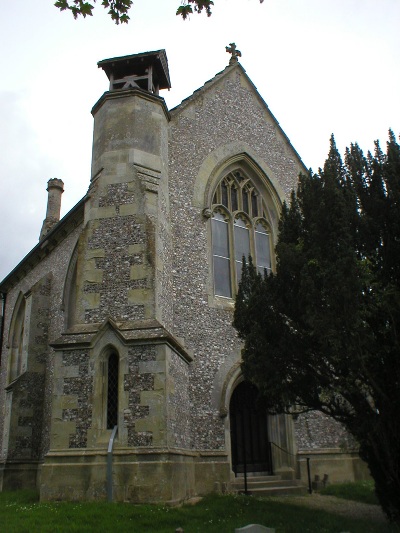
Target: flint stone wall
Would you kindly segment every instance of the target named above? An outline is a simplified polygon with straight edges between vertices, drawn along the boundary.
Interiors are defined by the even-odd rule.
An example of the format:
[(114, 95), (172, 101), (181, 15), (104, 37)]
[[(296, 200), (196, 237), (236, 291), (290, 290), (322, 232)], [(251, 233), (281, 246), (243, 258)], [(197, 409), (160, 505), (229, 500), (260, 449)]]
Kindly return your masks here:
[(190, 403), (188, 383), (189, 381), (189, 369), (187, 363), (174, 353), (172, 353), (170, 358), (168, 370), (168, 391), (167, 406), (168, 410), (167, 431), (169, 438), (171, 447), (183, 448), (190, 449), (192, 441), (190, 431), (191, 427), (190, 414)]
[(314, 411), (300, 415), (294, 423), (297, 447), (299, 451), (315, 450), (325, 448), (338, 448), (344, 451), (357, 449), (357, 444), (353, 437), (349, 434), (343, 426), (332, 418), (318, 411)]
[[(24, 277), (13, 286), (7, 294), (6, 313), (5, 317), (1, 372), (0, 379), (0, 460), (6, 460), (7, 447), (2, 441), (4, 433), (4, 423), (7, 419), (6, 415), (5, 388), (7, 384), (7, 372), (11, 351), (8, 346), (8, 335), (15, 306), (20, 293), (25, 294), (44, 278), (50, 274), (51, 283), (45, 284), (41, 291), (47, 291), (46, 297), (48, 302), (47, 307), (41, 308), (37, 315), (37, 329), (31, 340), (31, 346), (45, 344), (45, 338), (54, 339), (59, 336), (64, 328), (65, 318), (63, 307), (63, 293), (65, 278), (68, 266), (81, 229), (78, 225), (52, 252), (42, 258), (39, 264), (25, 272)], [(21, 380), (21, 385), (26, 391), (28, 398), (22, 400), (22, 413), (30, 412), (24, 419), (27, 424), (28, 432), (32, 431), (33, 442), (29, 439), (20, 442), (19, 449), (32, 447), (34, 457), (39, 460), (47, 453), (50, 443), (50, 425), (53, 378), (53, 350), (46, 344), (46, 349), (42, 350), (36, 356), (44, 367), (42, 376), (28, 375)], [(29, 427), (29, 418), (32, 418), (31, 431)], [(38, 412), (42, 412), (42, 418), (37, 418)], [(39, 420), (43, 422), (39, 431)], [(27, 357), (32, 356), (32, 350)], [(41, 386), (43, 392), (39, 394)], [(18, 401), (14, 396), (13, 401)], [(40, 430), (40, 439), (38, 435)]]
[(128, 430), (128, 445), (133, 447), (142, 446), (152, 446), (153, 442), (153, 435), (151, 431), (138, 431), (136, 427), (137, 421), (149, 416), (149, 405), (141, 405), (141, 392), (154, 390), (154, 374), (147, 372), (140, 372), (139, 367), (142, 362), (151, 362), (156, 360), (156, 350), (154, 346), (137, 346), (129, 349), (128, 363), (129, 369), (129, 373), (124, 376), (124, 390), (129, 393), (128, 407), (124, 413), (124, 423)]
[(62, 364), (66, 372), (76, 376), (66, 377), (63, 378), (63, 388), (62, 392), (63, 396), (76, 397), (77, 408), (67, 408), (62, 410), (62, 420), (66, 422), (74, 422), (77, 430), (69, 435), (69, 448), (86, 448), (87, 444), (87, 431), (92, 427), (93, 395), (93, 373), (89, 369), (89, 353), (85, 350), (72, 350), (63, 353)]
[[(89, 254), (92, 252), (94, 256), (95, 271), (100, 281), (86, 280), (83, 287), (84, 293), (98, 294), (98, 307), (85, 310), (85, 322), (92, 323), (102, 323), (108, 316), (112, 316), (115, 320), (132, 320), (144, 318), (144, 305), (138, 304), (132, 304), (128, 302), (128, 290), (145, 289), (151, 281), (146, 276), (140, 279), (131, 279), (132, 267), (141, 266), (145, 263), (146, 235), (145, 225), (142, 217), (131, 215), (120, 216), (120, 207), (133, 204), (138, 200), (136, 191), (129, 190), (128, 183), (108, 184), (105, 191), (99, 198), (99, 208), (113, 207), (113, 216), (98, 219), (89, 238), (88, 246)], [(97, 254), (101, 257), (96, 257), (96, 251), (101, 251)]]
[(225, 446), (224, 423), (211, 400), (214, 378), (224, 361), (233, 354), (240, 354), (240, 344), (232, 327), (233, 303), (212, 298), (210, 242), (210, 222), (202, 217), (202, 208), (207, 207), (205, 203), (200, 207), (192, 204), (196, 178), (205, 159), (214, 151), (232, 143), (250, 146), (260, 159), (266, 162), (287, 195), (296, 183), (301, 164), (290, 148), (262, 103), (255, 97), (252, 89), (238, 70), (233, 70), (230, 74), (212, 84), (209, 92), (202, 93), (200, 97), (193, 96), (172, 114), (169, 149), (170, 161), (169, 176), (172, 226), (173, 230), (174, 322), (175, 333), (184, 339), (185, 345), (195, 355), (190, 371), (191, 424), (194, 448), (223, 450)]

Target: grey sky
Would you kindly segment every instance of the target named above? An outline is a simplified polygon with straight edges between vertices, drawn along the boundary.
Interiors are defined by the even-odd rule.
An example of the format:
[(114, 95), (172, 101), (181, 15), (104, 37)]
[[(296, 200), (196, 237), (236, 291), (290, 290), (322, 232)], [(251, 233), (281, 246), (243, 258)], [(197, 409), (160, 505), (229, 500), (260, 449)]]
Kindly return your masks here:
[(135, 1), (128, 26), (116, 27), (99, 4), (94, 17), (76, 21), (67, 13), (60, 13), (53, 5), (53, 0), (14, 0), (3, 4), (0, 25), (0, 197), (0, 280), (4, 277), (37, 242), (46, 207), (46, 182), (51, 177), (61, 178), (65, 184), (62, 209), (64, 215), (85, 193), (89, 185), (92, 131), (91, 107), (108, 87), (107, 77), (95, 64), (101, 59), (163, 48), (167, 50), (172, 86), (171, 91), (162, 93), (170, 109), (227, 65), (229, 58), (224, 47), (234, 40), (242, 53), (241, 63), (307, 166), (316, 169), (324, 163), (332, 131), (341, 152), (350, 142), (357, 141), (364, 150), (373, 149), (373, 141), (378, 137), (384, 147), (389, 126), (397, 136), (400, 132), (400, 1), (390, 0), (266, 0), (261, 4), (256, 0), (216, 0), (212, 18), (194, 15), (186, 23), (174, 15), (179, 0)]

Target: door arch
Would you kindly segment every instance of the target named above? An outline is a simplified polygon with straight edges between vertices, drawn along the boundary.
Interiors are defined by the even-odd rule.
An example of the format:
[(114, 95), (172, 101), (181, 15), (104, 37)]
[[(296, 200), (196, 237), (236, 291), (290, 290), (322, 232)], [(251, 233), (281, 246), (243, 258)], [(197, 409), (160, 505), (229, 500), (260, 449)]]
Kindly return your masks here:
[(272, 469), (270, 447), (268, 435), (268, 415), (265, 409), (258, 407), (256, 401), (258, 393), (257, 388), (247, 381), (242, 381), (235, 389), (231, 397), (229, 406), (232, 467), (236, 475), (240, 473), (249, 472), (255, 472), (272, 473)]

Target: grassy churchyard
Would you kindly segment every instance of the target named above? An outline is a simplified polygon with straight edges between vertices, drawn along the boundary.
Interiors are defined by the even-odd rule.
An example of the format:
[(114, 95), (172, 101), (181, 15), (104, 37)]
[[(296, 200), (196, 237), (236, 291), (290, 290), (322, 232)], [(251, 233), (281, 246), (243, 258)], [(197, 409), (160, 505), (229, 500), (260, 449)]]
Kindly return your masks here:
[[(33, 491), (0, 492), (0, 532), (5, 533), (32, 533), (85, 532), (174, 533), (177, 528), (182, 528), (185, 533), (234, 533), (235, 529), (252, 523), (256, 523), (275, 528), (277, 533), (338, 533), (342, 532), (361, 533), (382, 533), (400, 531), (386, 523), (380, 514), (379, 509), (365, 506), (372, 514), (363, 514), (363, 504), (348, 501), (340, 502), (337, 497), (354, 499), (366, 503), (375, 503), (372, 484), (364, 483), (328, 487), (325, 491), (335, 496), (316, 495), (299, 497), (259, 498), (248, 496), (228, 495), (224, 496), (210, 495), (194, 504), (186, 504), (179, 507), (170, 507), (163, 505), (135, 505), (127, 503), (85, 502), (63, 502), (39, 503), (37, 493)], [(348, 506), (349, 511), (344, 515), (339, 511), (341, 502)], [(350, 510), (361, 507), (355, 517)], [(314, 507), (316, 502), (322, 508)]]

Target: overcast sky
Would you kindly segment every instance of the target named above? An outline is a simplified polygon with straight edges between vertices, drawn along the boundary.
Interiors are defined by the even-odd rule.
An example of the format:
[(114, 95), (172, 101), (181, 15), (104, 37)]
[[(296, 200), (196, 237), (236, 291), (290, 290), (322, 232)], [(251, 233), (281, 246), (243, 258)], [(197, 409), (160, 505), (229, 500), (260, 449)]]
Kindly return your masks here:
[(193, 15), (186, 23), (174, 15), (180, 0), (135, 0), (129, 25), (115, 26), (101, 5), (96, 6), (94, 17), (75, 21), (70, 13), (60, 12), (53, 6), (54, 0), (3, 0), (1, 9), (0, 38), (0, 280), (37, 244), (46, 209), (48, 178), (61, 178), (65, 184), (62, 207), (62, 216), (87, 192), (90, 176), (92, 129), (91, 107), (108, 87), (107, 76), (96, 65), (101, 59), (165, 48), (168, 58), (172, 89), (161, 93), (170, 109), (223, 69), (230, 61), (224, 47), (234, 41), (242, 53), (241, 63), (306, 165), (316, 170), (323, 165), (328, 150), (330, 133), (334, 133), (340, 152), (352, 142), (358, 142), (365, 151), (372, 149), (374, 140), (379, 138), (384, 149), (389, 128), (400, 135), (400, 1), (394, 0), (266, 0), (261, 4), (256, 0), (216, 0), (212, 17)]

